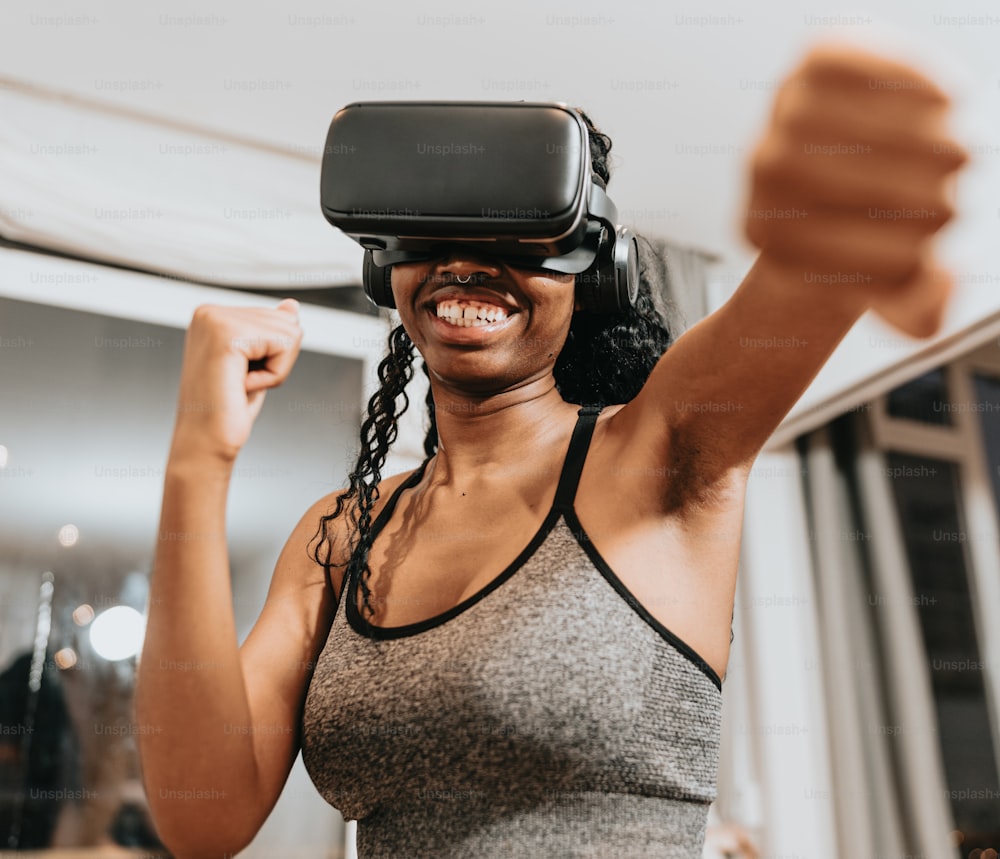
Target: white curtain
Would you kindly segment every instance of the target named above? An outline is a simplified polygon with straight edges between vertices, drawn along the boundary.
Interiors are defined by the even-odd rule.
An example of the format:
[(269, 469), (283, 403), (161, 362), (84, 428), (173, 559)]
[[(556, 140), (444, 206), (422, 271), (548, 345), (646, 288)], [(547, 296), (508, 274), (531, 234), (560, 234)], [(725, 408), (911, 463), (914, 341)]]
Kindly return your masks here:
[(362, 249), (326, 222), (319, 207), (320, 155), (324, 141), (317, 139), (315, 153), (299, 153), (194, 128), (74, 96), (66, 97), (13, 81), (0, 81), (0, 238), (20, 244), (215, 285), (251, 288), (302, 289), (360, 284)]

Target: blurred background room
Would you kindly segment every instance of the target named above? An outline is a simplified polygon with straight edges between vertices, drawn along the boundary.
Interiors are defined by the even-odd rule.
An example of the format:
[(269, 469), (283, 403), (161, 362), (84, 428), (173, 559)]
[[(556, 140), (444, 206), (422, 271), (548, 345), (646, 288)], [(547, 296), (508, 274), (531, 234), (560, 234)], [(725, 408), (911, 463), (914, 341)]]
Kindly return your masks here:
[[(723, 753), (706, 855), (783, 859), (997, 859), (1000, 842), (1000, 201), (1000, 11), (987, 0), (869, 0), (852, 9), (814, 0), (563, 3), (489, 0), (475, 5), (236, 0), (135, 3), (10, 1), (0, 6), (0, 856), (163, 856), (143, 795), (136, 746), (132, 696), (184, 337), (193, 309), (203, 302), (269, 304), (289, 295), (303, 301), (304, 352), (287, 384), (272, 393), (234, 472), (228, 522), (236, 625), (242, 641), (261, 609), (278, 551), (307, 506), (342, 485), (358, 444), (358, 426), (389, 324), (362, 296), (360, 248), (323, 221), (318, 202), (320, 159), (330, 117), (349, 102), (378, 99), (557, 100), (582, 107), (613, 140), (611, 188), (623, 222), (659, 243), (671, 289), (662, 297), (678, 334), (727, 299), (754, 258), (739, 232), (749, 156), (781, 81), (811, 44), (830, 37), (896, 53), (942, 83), (956, 98), (954, 130), (973, 158), (958, 187), (958, 217), (940, 243), (957, 288), (942, 331), (915, 341), (868, 315), (857, 324), (756, 461), (749, 491), (732, 652), (724, 690)], [(352, 855), (351, 830), (316, 792), (298, 761), (279, 803), (244, 859), (337, 859)], [(420, 416), (412, 416), (390, 465), (397, 471), (422, 459)]]

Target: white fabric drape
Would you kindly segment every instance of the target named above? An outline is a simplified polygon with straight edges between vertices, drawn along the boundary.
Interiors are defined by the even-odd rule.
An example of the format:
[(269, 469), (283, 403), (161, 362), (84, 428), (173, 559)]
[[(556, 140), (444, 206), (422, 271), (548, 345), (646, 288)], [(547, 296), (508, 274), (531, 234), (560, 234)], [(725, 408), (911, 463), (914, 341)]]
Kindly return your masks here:
[(360, 284), (362, 249), (325, 221), (319, 207), (320, 153), (323, 141), (318, 139), (315, 155), (290, 152), (131, 113), (77, 97), (64, 97), (8, 81), (0, 82), (0, 237), (14, 242), (210, 284), (254, 288), (302, 289)]

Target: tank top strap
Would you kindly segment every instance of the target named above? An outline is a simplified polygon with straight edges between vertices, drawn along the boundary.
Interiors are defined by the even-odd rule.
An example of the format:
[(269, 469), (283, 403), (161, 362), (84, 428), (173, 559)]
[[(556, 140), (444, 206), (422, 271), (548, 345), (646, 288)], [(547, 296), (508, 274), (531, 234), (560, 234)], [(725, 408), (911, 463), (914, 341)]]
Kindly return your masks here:
[(379, 534), (393, 513), (401, 495), (406, 490), (416, 485), (422, 478), (430, 459), (428, 456), (409, 477), (398, 485), (376, 518), (371, 527), (373, 540)]
[[(376, 537), (391, 516), (403, 491), (419, 482), (422, 477), (430, 458), (426, 458), (420, 465), (408, 478), (400, 483), (371, 525), (371, 530)], [(325, 572), (326, 582), (332, 594), (337, 594), (332, 581), (328, 567)], [(341, 597), (351, 583), (343, 580)]]
[(602, 410), (602, 406), (584, 405), (579, 409), (578, 418), (569, 445), (553, 503), (553, 509), (568, 511), (572, 510), (578, 485), (587, 455), (597, 419)]

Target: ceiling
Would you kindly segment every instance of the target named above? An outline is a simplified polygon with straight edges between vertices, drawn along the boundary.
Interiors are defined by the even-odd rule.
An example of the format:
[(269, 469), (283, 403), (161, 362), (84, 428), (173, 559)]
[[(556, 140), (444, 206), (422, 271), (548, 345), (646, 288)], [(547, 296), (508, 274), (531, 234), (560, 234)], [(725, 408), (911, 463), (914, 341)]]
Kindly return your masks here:
[[(0, 75), (276, 146), (278, 150), (318, 158), (329, 119), (340, 106), (355, 100), (443, 98), (557, 100), (583, 106), (615, 140), (613, 195), (626, 223), (722, 254), (740, 271), (751, 258), (737, 228), (748, 153), (765, 120), (776, 84), (810, 43), (825, 37), (883, 40), (886, 29), (903, 28), (924, 65), (966, 69), (967, 85), (990, 118), (998, 115), (1000, 56), (995, 50), (996, 26), (985, 2), (959, 0), (944, 14), (939, 0), (862, 2), (855, 13), (812, 0), (654, 4), (629, 0), (603, 4), (512, 0), (465, 5), (374, 2), (353, 7), (308, 0), (279, 4), (248, 0), (178, 0), (144, 3), (110, 0), (96, 4), (19, 1), (0, 6)], [(951, 62), (931, 59), (939, 52)]]

